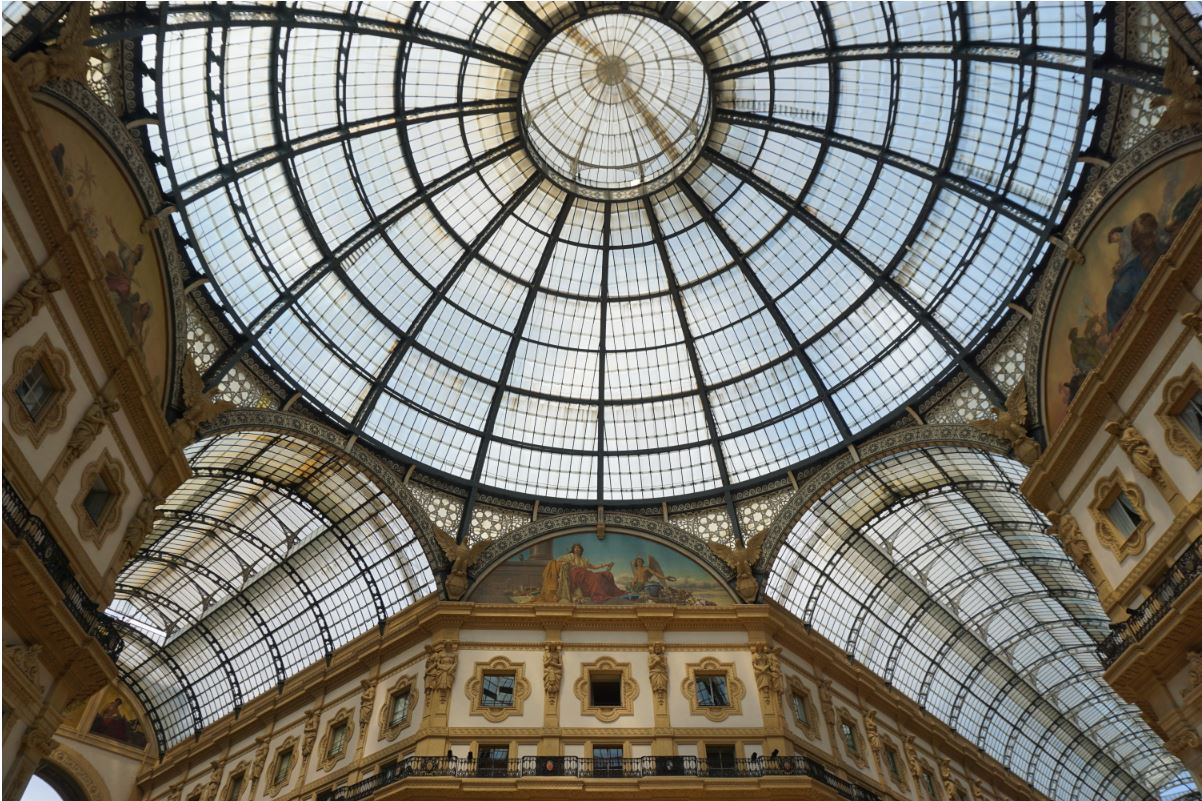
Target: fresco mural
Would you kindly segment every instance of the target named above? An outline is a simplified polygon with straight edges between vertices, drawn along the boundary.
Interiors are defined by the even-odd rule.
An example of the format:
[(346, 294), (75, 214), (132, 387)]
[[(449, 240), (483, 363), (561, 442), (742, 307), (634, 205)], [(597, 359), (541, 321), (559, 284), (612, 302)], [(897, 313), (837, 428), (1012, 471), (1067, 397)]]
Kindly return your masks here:
[(44, 103), (37, 103), (37, 108), (43, 131), (52, 132), (53, 140), (47, 142), (52, 162), (60, 178), (72, 212), (84, 232), (100, 252), (106, 286), (129, 335), (144, 356), (151, 380), (160, 396), (165, 390), (169, 356), (167, 349), (171, 341), (164, 281), (158, 255), (149, 230), (143, 230), (144, 216), (136, 194), (118, 164), (97, 139), (71, 117)]
[(593, 532), (556, 536), (540, 542), (510, 557), (490, 571), (474, 588), (469, 600), (488, 603), (669, 604), (695, 606), (727, 605), (734, 603), (729, 589), (690, 557), (659, 543), (631, 535), (611, 533), (599, 541)]
[(1043, 395), (1044, 420), (1049, 434), (1054, 433), (1064, 420), (1068, 408), (1088, 373), (1099, 364), (1150, 270), (1165, 251), (1202, 196), (1202, 150), (1194, 149), (1157, 167), (1123, 191), (1121, 196), (1095, 221), (1079, 247), (1085, 261), (1071, 266), (1065, 277), (1051, 317), (1044, 368)]
[(91, 734), (98, 735), (139, 748), (146, 747), (147, 738), (137, 714), (131, 710), (126, 711), (124, 699), (113, 688), (105, 690), (100, 700), (100, 704), (89, 730)]

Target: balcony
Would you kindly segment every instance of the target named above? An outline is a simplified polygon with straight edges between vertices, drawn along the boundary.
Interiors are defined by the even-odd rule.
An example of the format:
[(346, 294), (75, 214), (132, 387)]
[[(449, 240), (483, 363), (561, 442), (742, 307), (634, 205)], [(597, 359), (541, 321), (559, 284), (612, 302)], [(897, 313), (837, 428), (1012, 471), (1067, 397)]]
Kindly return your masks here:
[(429, 757), (411, 756), (380, 770), (376, 775), (353, 784), (317, 795), (319, 801), (363, 801), (384, 788), (418, 777), (449, 777), (463, 779), (520, 779), (532, 777), (565, 777), (594, 780), (619, 779), (642, 779), (656, 777), (696, 777), (702, 779), (743, 779), (775, 776), (790, 777), (807, 777), (832, 789), (837, 796), (854, 801), (882, 801), (881, 797), (871, 790), (836, 776), (820, 763), (805, 756), (774, 757), (711, 761), (691, 756), (652, 756), (620, 759), (614, 758), (594, 759), (569, 756), (529, 756), (502, 762), (495, 762), (449, 757)]
[(1202, 575), (1202, 538), (1191, 543), (1162, 578), (1150, 596), (1141, 603), (1124, 622), (1113, 625), (1110, 634), (1104, 639), (1099, 648), (1104, 666), (1109, 667), (1129, 648), (1144, 638), (1168, 614), (1177, 598)]

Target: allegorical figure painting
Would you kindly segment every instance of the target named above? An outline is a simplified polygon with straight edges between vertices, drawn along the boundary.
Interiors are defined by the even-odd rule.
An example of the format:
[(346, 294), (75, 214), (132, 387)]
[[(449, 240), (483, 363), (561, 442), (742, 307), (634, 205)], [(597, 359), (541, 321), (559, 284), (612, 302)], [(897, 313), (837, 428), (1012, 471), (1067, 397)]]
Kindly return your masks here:
[(137, 715), (128, 716), (123, 709), (123, 699), (110, 689), (101, 700), (101, 706), (94, 718), (90, 728), (90, 733), (106, 737), (128, 745), (140, 748), (147, 746), (147, 739)]
[(159, 259), (139, 200), (122, 169), (97, 138), (71, 117), (52, 107), (39, 103), (37, 107), (44, 131), (54, 131), (54, 138), (48, 142), (50, 160), (59, 179), (75, 225), (95, 247), (103, 273), (103, 280), (120, 318), (133, 343), (142, 351), (153, 383), (162, 391), (167, 371), (169, 337), (166, 290)]
[(603, 541), (590, 534), (565, 535), (538, 543), (504, 561), (482, 579), (472, 593), (471, 600), (483, 602), (605, 604), (643, 604), (656, 603), (702, 606), (732, 603), (729, 590), (693, 559), (661, 544), (630, 535), (611, 533)]
[(1043, 388), (1046, 421), (1050, 432), (1057, 430), (1087, 375), (1101, 362), (1146, 279), (1202, 197), (1202, 151), (1179, 156), (1151, 171), (1122, 192), (1122, 196), (1094, 223), (1079, 248), (1085, 260), (1069, 268), (1052, 314)]

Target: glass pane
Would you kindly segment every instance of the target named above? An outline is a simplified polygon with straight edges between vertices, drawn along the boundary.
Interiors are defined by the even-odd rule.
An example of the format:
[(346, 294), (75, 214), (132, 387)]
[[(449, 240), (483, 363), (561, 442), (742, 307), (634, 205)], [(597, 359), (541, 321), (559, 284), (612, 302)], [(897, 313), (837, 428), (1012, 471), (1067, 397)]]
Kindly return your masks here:
[(697, 701), (699, 706), (725, 706), (729, 705), (726, 676), (703, 676), (697, 677), (696, 684)]
[(35, 363), (22, 378), (17, 388), (17, 396), (31, 419), (38, 420), (55, 393), (55, 388), (50, 382), (40, 361)]
[(399, 724), (405, 720), (408, 714), (410, 695), (409, 691), (394, 694), (391, 698), (389, 721), (389, 726), (394, 726)]
[(486, 674), (483, 678), (481, 693), (481, 705), (491, 707), (513, 707), (515, 678), (513, 674)]

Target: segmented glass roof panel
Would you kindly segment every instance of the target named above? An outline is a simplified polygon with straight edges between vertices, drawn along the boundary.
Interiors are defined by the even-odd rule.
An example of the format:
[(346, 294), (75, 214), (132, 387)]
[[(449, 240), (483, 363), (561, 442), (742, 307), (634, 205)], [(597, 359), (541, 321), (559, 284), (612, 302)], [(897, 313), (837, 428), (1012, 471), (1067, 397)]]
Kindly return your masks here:
[(709, 493), (756, 482), (861, 439), (947, 376), (979, 347), (1042, 259), (1081, 170), (1072, 159), (1090, 137), (1101, 85), (1090, 70), (1106, 25), (1090, 4), (631, 4), (620, 9), (575, 4), (414, 4), (158, 6), (158, 22), (143, 39), (144, 99), (163, 124), (146, 134), (163, 159), (159, 172), (180, 207), (185, 250), (249, 352), (341, 425), (396, 455), (457, 480), (508, 492), (582, 500), (630, 501)]
[(126, 646), (116, 661), (124, 677), (146, 703), (162, 749), (172, 746), (266, 691), (435, 590), (436, 584), (421, 545), (396, 505), (374, 481), (337, 452), (286, 434), (249, 431), (212, 436), (186, 449), (193, 474), (160, 507), (160, 517), (140, 551), (119, 575), (109, 614), (125, 624)]
[(842, 478), (801, 516), (774, 559), (766, 593), (1004, 765), (1054, 800), (1147, 798), (1178, 783), (1182, 767), (1144, 723), (1137, 709), (1122, 701), (1104, 681), (1095, 645), (1108, 628), (1094, 589), (1046, 531), (1047, 523), (1021, 496), (1022, 466), (1002, 457), (956, 448), (927, 448), (886, 457)]

